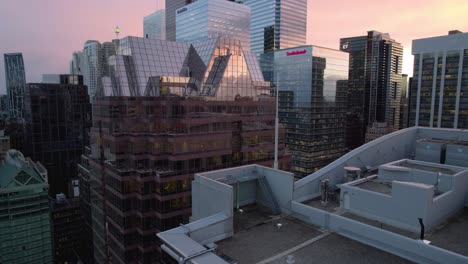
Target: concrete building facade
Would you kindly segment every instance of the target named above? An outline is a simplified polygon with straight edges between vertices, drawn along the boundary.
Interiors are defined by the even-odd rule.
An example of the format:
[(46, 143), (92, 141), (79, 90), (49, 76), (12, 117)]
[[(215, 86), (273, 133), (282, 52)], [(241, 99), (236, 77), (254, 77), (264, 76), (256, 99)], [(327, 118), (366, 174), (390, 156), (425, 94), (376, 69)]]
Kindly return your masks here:
[(468, 33), (462, 33), (458, 31), (453, 31), (450, 35), (413, 40), (412, 53), (415, 57), (414, 68), (414, 77), (411, 85), (410, 112), (410, 126), (423, 126), (445, 128), (468, 128), (468, 97), (465, 96), (468, 92)]

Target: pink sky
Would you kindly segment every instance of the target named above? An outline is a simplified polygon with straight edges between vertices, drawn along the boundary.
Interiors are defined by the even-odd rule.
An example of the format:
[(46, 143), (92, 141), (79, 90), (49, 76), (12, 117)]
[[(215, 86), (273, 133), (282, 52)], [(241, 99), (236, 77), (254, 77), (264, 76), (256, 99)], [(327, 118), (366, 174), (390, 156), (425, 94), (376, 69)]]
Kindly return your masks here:
[[(42, 73), (68, 73), (69, 69), (68, 65), (73, 51), (82, 49), (84, 42), (89, 39), (108, 41), (114, 37), (113, 28), (118, 24), (122, 30), (121, 37), (129, 35), (142, 36), (142, 17), (164, 6), (163, 0), (83, 0), (75, 1), (53, 0), (0, 0), (0, 54), (11, 52), (23, 52), (28, 83), (40, 81)], [(365, 35), (368, 30), (376, 30), (389, 33), (395, 39), (405, 46), (404, 73), (412, 74), (411, 40), (421, 38), (444, 35), (451, 29), (457, 29), (468, 32), (468, 20), (466, 16), (468, 9), (468, 0), (394, 0), (386, 1), (364, 0), (309, 0), (308, 43), (338, 49), (339, 37)], [(5, 93), (3, 57), (0, 61), (0, 93)]]

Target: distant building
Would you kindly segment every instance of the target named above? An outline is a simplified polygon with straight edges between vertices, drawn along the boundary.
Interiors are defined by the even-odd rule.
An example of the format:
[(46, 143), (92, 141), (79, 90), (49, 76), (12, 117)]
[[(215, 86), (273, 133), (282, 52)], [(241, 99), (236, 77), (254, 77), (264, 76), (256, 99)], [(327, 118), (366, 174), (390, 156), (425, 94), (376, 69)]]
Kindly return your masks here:
[(393, 127), (384, 122), (382, 123), (376, 122), (374, 123), (373, 123), (371, 127), (368, 127), (366, 132), (365, 139), (365, 143), (366, 143), (370, 142), (387, 134), (394, 132), (396, 129)]
[(291, 48), (298, 46), (305, 45), (307, 37), (307, 0), (245, 0), (244, 4), (250, 8), (251, 12), (250, 32), (251, 36), (251, 50), (258, 55), (268, 51)]
[(5, 74), (6, 86), (8, 98), (8, 103), (9, 107), (10, 117), (17, 118), (22, 118), (23, 104), (24, 91), (26, 83), (25, 70), (23, 58), (22, 53), (10, 53), (8, 54), (4, 54), (4, 60)]
[(5, 158), (7, 151), (11, 148), (10, 141), (10, 137), (5, 135), (4, 132), (5, 132), (4, 130), (0, 130), (0, 162)]
[[(79, 167), (84, 207), (89, 216), (86, 221), (92, 229), (95, 261), (101, 264), (107, 257), (107, 248), (114, 263), (155, 263), (161, 255), (155, 233), (187, 222), (191, 212), (190, 190), (194, 172), (254, 163), (273, 166), (274, 152), (275, 100), (269, 96), (271, 85), (263, 80), (258, 62), (253, 54), (243, 51), (239, 40), (221, 38), (209, 39), (194, 44), (173, 42), (154, 39), (128, 37), (121, 40), (118, 52), (114, 59), (115, 76), (104, 78), (106, 95), (97, 99), (93, 107), (93, 126), (90, 133), (91, 145), (83, 156)], [(289, 168), (289, 157), (284, 144), (284, 126), (279, 128), (279, 167)], [(109, 232), (105, 232), (107, 224)]]
[(468, 33), (462, 33), (458, 31), (450, 31), (449, 35), (413, 40), (412, 53), (415, 57), (414, 63), (413, 80), (411, 84), (410, 113), (410, 126), (422, 126), (444, 128), (468, 128)]
[(9, 114), (9, 104), (8, 95), (0, 95), (0, 114)]
[(402, 74), (401, 92), (400, 99), (401, 97), (400, 104), (400, 122), (399, 129), (403, 129), (408, 127), (408, 117), (409, 113), (408, 98), (409, 91), (408, 90), (408, 75), (406, 74)]
[(144, 17), (143, 21), (143, 25), (144, 37), (147, 38), (151, 38), (165, 40), (166, 38), (166, 29), (165, 22), (166, 24), (165, 10), (163, 9), (164, 10), (159, 10), (149, 15)]
[(30, 159), (24, 157), (22, 153), (16, 150), (9, 150), (6, 155), (5, 160), (0, 162), (0, 263), (53, 263), (51, 222), (48, 194), (47, 171), (40, 163), (35, 163)]
[(390, 127), (398, 130), (400, 122), (400, 109), (403, 48), (401, 44), (390, 38), (389, 34), (376, 31), (369, 31), (367, 36), (360, 36), (340, 39), (340, 50), (350, 53), (349, 79), (347, 121), (346, 122), (347, 130), (346, 134), (347, 138), (347, 146), (350, 150), (363, 145), (367, 127), (372, 127), (374, 122), (385, 123)]
[(172, 41), (176, 41), (176, 10), (184, 6), (193, 2), (195, 1), (193, 0), (165, 0), (166, 20), (165, 27), (166, 25), (166, 40)]
[(109, 58), (115, 54), (116, 48), (116, 41), (100, 43), (94, 40), (88, 40), (84, 46), (83, 51), (78, 51), (73, 53), (71, 62), (70, 63), (70, 74), (75, 75), (82, 75), (84, 83), (88, 88), (88, 92), (91, 102), (93, 102), (97, 92), (98, 91), (102, 90), (102, 85), (101, 78), (110, 75), (109, 68)]
[(84, 224), (83, 217), (80, 210), (80, 198), (73, 198), (69, 199), (63, 194), (58, 194), (55, 199), (52, 200), (52, 218), (54, 250), (55, 253), (54, 258), (55, 263), (78, 263), (78, 260), (84, 261), (83, 257), (88, 253), (85, 249), (86, 244), (91, 243), (90, 239), (86, 239), (84, 231)]
[[(279, 90), (279, 112), (280, 122), (286, 126), (286, 143), (293, 156), (292, 163), (292, 170), (298, 178), (304, 177), (327, 165), (346, 153), (345, 136), (346, 106), (349, 54), (336, 50), (314, 46), (300, 46), (295, 48), (285, 49), (263, 54), (262, 59), (263, 72), (266, 79), (274, 84), (273, 91), (276, 86)], [(267, 67), (269, 61), (271, 65)]]
[(242, 47), (245, 51), (250, 51), (250, 10), (247, 6), (234, 2), (223, 0), (197, 0), (190, 4), (176, 10), (176, 41), (181, 42), (188, 42), (192, 43), (198, 40), (220, 37), (236, 39), (240, 40)]
[(27, 85), (25, 93), (25, 113), (24, 117), (25, 135), (25, 146), (24, 151), (32, 158), (39, 161), (47, 168), (49, 176), (50, 194), (54, 196), (59, 193), (68, 194), (70, 180), (77, 177), (77, 166), (85, 146), (89, 144), (88, 134), (91, 120), (91, 108), (86, 86), (84, 86), (82, 76), (76, 75), (56, 75), (56, 77), (50, 76), (45, 76), (52, 83), (31, 83)]

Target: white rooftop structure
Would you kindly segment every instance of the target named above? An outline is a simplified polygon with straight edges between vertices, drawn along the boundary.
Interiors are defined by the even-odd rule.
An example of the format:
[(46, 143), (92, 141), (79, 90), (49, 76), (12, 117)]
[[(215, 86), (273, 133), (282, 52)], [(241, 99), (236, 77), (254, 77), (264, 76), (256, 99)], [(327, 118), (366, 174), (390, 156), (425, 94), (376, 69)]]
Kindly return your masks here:
[(157, 234), (162, 242), (162, 250), (180, 263), (286, 263), (292, 259), (299, 263), (308, 263), (312, 260), (322, 263), (372, 263), (377, 260), (382, 263), (468, 263), (468, 171), (468, 131), (462, 130), (413, 127), (389, 134), (355, 149), (319, 171), (295, 182), (291, 173), (254, 165), (197, 174), (192, 185), (192, 199), (193, 205), (191, 223)]

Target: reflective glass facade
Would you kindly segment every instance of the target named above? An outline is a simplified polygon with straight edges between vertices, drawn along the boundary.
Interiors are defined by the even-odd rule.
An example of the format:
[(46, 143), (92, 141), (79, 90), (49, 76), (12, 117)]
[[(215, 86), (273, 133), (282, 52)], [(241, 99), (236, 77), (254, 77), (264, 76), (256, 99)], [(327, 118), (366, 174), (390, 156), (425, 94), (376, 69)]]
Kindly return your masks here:
[(116, 96), (155, 96), (172, 94), (182, 96), (203, 96), (210, 100), (231, 100), (242, 97), (258, 100), (259, 96), (269, 94), (269, 83), (264, 81), (258, 62), (252, 53), (244, 51), (239, 40), (224, 38), (208, 39), (191, 44), (141, 38), (129, 37), (121, 40), (118, 53), (113, 59), (112, 65), (114, 74), (105, 80), (104, 94)]
[(409, 123), (411, 125), (447, 128), (468, 128), (468, 81), (468, 33), (458, 33), (445, 36), (414, 40), (413, 45), (413, 54), (415, 55), (414, 68), (414, 76), (411, 87), (410, 98), (410, 110)]
[(296, 177), (304, 177), (327, 165), (345, 153), (346, 149), (345, 142), (346, 98), (347, 91), (349, 56), (347, 53), (335, 50), (313, 46), (302, 46), (295, 48), (282, 50), (273, 52), (273, 60), (270, 60), (273, 64), (266, 68), (272, 69), (272, 73), (264, 72), (265, 76), (272, 76), (275, 87), (279, 88), (279, 108), (280, 122), (286, 126), (286, 143), (293, 156), (292, 169)]
[(251, 49), (258, 55), (266, 51), (289, 48), (306, 44), (307, 24), (307, 0), (245, 0), (243, 3), (251, 8), (251, 22), (250, 26), (251, 38)]
[(7, 93), (8, 97), (8, 101), (9, 113), (11, 117), (21, 118), (23, 114), (23, 105), (24, 91), (26, 83), (25, 70), (24, 66), (23, 57), (21, 53), (12, 53), (8, 54), (4, 54), (4, 58), (5, 76)]
[(250, 9), (244, 5), (229, 1), (223, 0), (198, 0), (193, 3), (176, 10), (176, 40), (179, 42), (192, 42), (209, 38), (218, 37), (223, 37), (237, 39), (241, 41), (242, 47), (246, 52), (250, 50)]
[(165, 27), (166, 25), (166, 40), (173, 41), (177, 40), (176, 39), (176, 10), (194, 1), (192, 0), (165, 0), (166, 20)]
[(144, 36), (145, 38), (149, 38), (162, 39), (162, 40), (166, 39), (166, 28), (165, 24), (166, 22), (165, 10), (159, 10), (149, 15), (144, 17), (143, 22), (143, 26)]

